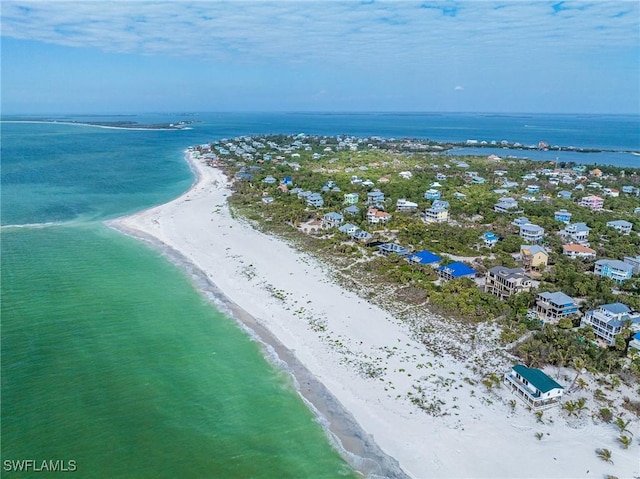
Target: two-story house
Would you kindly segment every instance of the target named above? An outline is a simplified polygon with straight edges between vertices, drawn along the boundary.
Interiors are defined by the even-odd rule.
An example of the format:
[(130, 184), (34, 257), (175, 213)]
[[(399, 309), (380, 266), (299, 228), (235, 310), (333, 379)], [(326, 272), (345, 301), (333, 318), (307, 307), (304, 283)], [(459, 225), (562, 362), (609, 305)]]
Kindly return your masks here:
[(541, 370), (534, 368), (529, 368), (523, 365), (515, 365), (510, 372), (506, 373), (504, 377), (504, 382), (511, 391), (515, 395), (534, 411), (540, 411), (554, 406), (559, 403), (562, 397), (564, 388)]
[(590, 195), (583, 197), (579, 203), (580, 206), (584, 206), (589, 208), (594, 211), (599, 211), (603, 209), (604, 199), (598, 196), (594, 195)]
[(522, 261), (523, 267), (526, 271), (537, 270), (543, 270), (548, 264), (549, 255), (545, 248), (538, 245), (521, 245), (520, 250), (520, 256)]
[(588, 240), (590, 229), (585, 223), (582, 222), (578, 223), (569, 224), (559, 233), (564, 240), (567, 241), (578, 244), (588, 244)]
[(608, 221), (605, 226), (613, 228), (621, 234), (624, 235), (630, 235), (632, 230), (633, 224), (627, 221), (623, 220), (618, 220), (614, 221)]
[(538, 243), (542, 241), (544, 237), (544, 228), (534, 224), (526, 224), (520, 226), (520, 230), (519, 235), (526, 241), (530, 243)]
[(530, 279), (526, 276), (523, 268), (509, 268), (502, 266), (497, 266), (487, 270), (486, 277), (485, 292), (493, 294), (503, 299), (523, 291), (530, 291), (532, 283)]
[(617, 302), (600, 306), (593, 310), (588, 311), (583, 317), (581, 321), (581, 326), (591, 326), (595, 334), (608, 345), (611, 346), (615, 344), (615, 336), (620, 333), (627, 322), (634, 330), (640, 322), (640, 313), (631, 311), (629, 307), (622, 303)]
[(560, 221), (567, 224), (571, 222), (572, 213), (566, 210), (566, 209), (562, 209), (560, 210), (555, 212), (554, 217), (556, 221)]
[(574, 299), (567, 295), (561, 292), (542, 292), (537, 295), (536, 300), (536, 311), (543, 321), (556, 321), (563, 317), (579, 313), (579, 309)]
[(619, 283), (621, 283), (631, 278), (633, 274), (633, 266), (620, 260), (603, 259), (595, 262), (594, 269), (594, 274), (599, 276), (608, 277)]

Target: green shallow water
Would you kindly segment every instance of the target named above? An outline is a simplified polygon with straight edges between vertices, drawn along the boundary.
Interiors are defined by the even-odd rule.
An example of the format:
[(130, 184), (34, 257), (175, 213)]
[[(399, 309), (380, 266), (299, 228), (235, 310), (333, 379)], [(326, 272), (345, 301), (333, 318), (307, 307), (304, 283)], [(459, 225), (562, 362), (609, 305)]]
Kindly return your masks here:
[[(98, 224), (65, 227), (2, 229), (2, 459), (76, 460), (76, 477), (187, 478), (326, 478), (355, 476), (331, 445), (324, 432), (295, 391), (288, 375), (265, 360), (260, 344), (254, 341), (233, 321), (213, 308), (179, 269), (142, 244)], [(3, 477), (47, 477), (61, 474), (25, 474), (3, 471)]]

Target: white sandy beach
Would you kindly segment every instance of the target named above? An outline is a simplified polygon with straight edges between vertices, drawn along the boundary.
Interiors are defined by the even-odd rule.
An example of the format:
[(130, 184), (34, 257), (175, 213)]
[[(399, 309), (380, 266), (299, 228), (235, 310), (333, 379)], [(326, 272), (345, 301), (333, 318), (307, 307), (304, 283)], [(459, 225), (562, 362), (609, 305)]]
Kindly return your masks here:
[[(114, 227), (133, 234), (140, 232), (153, 236), (188, 259), (211, 279), (224, 295), (247, 312), (283, 344), (330, 391), (386, 454), (396, 459), (409, 477), (423, 478), (601, 478), (608, 474), (624, 479), (640, 475), (637, 420), (633, 445), (625, 451), (617, 441), (618, 431), (613, 424), (595, 423), (590, 416), (600, 407), (594, 403), (578, 418), (570, 418), (558, 407), (544, 412), (542, 424), (519, 401), (513, 411), (508, 402), (514, 398), (503, 386), (489, 391), (472, 369), (475, 360), (490, 368), (494, 356), (482, 341), (471, 349), (463, 332), (453, 328), (447, 333), (447, 322), (424, 315), (433, 325), (431, 348), (412, 339), (407, 327), (378, 307), (335, 284), (328, 271), (307, 255), (301, 254), (281, 240), (255, 230), (248, 223), (232, 217), (225, 201), (230, 192), (223, 172), (188, 157), (198, 174), (198, 181), (189, 192), (171, 202), (112, 222)], [(436, 415), (430, 415), (409, 401), (407, 394), (423, 397), (423, 404), (432, 404)], [(461, 342), (459, 352), (469, 360), (458, 360), (438, 346)], [(613, 464), (606, 463), (595, 455), (596, 448), (611, 449)], [(496, 374), (503, 374), (510, 363), (495, 356)], [(576, 392), (570, 399), (593, 394)], [(535, 437), (537, 432), (543, 433), (542, 440)], [(561, 374), (559, 382), (568, 387)], [(547, 371), (555, 377), (555, 368)]]

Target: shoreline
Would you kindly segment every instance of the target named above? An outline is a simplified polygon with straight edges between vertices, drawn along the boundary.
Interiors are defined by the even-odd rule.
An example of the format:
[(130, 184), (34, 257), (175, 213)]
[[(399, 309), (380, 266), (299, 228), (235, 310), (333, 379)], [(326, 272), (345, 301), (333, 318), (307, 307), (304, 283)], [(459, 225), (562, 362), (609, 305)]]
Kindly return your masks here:
[(187, 126), (179, 128), (177, 127), (151, 127), (137, 126), (139, 127), (116, 126), (101, 124), (81, 122), (45, 120), (0, 120), (0, 123), (7, 123), (46, 124), (53, 124), (71, 126), (77, 126), (92, 127), (106, 129), (121, 130), (144, 131), (175, 131), (191, 129), (191, 128)]
[[(329, 440), (349, 465), (365, 477), (378, 477), (403, 479), (409, 477), (401, 468), (398, 461), (384, 453), (369, 434), (359, 425), (352, 415), (315, 375), (311, 373), (286, 346), (266, 328), (238, 304), (228, 298), (208, 276), (208, 275), (179, 251), (143, 230), (124, 225), (121, 221), (129, 217), (107, 220), (105, 224), (112, 229), (143, 242), (160, 253), (163, 257), (188, 274), (196, 289), (202, 294), (211, 293), (215, 299), (207, 298), (213, 305), (239, 324), (251, 337), (261, 343), (265, 357), (272, 365), (286, 371), (290, 376), (299, 395), (319, 421), (327, 434)], [(176, 201), (188, 194), (204, 180), (201, 173), (192, 160), (186, 160), (195, 177), (189, 190), (169, 203)], [(144, 212), (158, 207), (152, 207)]]
[[(429, 329), (429, 345), (415, 340), (401, 321), (352, 292), (337, 285), (323, 265), (311, 257), (292, 248), (282, 240), (260, 232), (231, 215), (225, 198), (230, 194), (226, 178), (219, 169), (209, 167), (187, 154), (186, 158), (197, 177), (188, 192), (167, 203), (106, 223), (109, 227), (156, 244), (165, 255), (178, 252), (182, 266), (202, 272), (201, 280), (223, 295), (213, 295), (240, 314), (232, 315), (254, 333), (288, 365), (303, 397), (323, 417), (325, 412), (315, 403), (331, 396), (339, 406), (333, 431), (347, 451), (372, 453), (374, 444), (381, 452), (387, 477), (461, 477), (506, 478), (523, 477), (567, 478), (615, 474), (624, 477), (637, 475), (637, 459), (633, 452), (616, 449), (614, 426), (597, 424), (588, 417), (569, 420), (560, 408), (546, 412), (542, 422), (520, 404), (511, 407), (514, 397), (508, 391), (484, 388), (481, 381), (488, 368), (501, 373), (510, 359), (496, 356), (495, 344), (478, 334), (475, 344), (469, 346), (469, 331), (462, 325), (423, 312), (420, 319)], [(600, 460), (594, 453), (596, 446), (614, 448), (615, 467)], [(296, 361), (303, 368), (294, 371)], [(543, 441), (536, 434), (546, 432)], [(308, 385), (305, 378), (315, 381)]]

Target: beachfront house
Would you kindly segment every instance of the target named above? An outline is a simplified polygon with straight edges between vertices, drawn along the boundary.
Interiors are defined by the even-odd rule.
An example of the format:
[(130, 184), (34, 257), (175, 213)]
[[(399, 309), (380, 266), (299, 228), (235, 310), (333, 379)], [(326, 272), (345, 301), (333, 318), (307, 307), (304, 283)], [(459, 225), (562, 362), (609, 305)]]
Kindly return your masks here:
[(363, 230), (356, 231), (353, 235), (354, 240), (358, 241), (362, 243), (366, 243), (372, 239), (373, 235), (372, 234), (368, 232)]
[(617, 302), (599, 306), (599, 307), (586, 313), (581, 320), (581, 326), (590, 326), (596, 335), (601, 339), (609, 346), (615, 345), (615, 338), (628, 323), (635, 330), (640, 324), (640, 313), (631, 311), (629, 307), (622, 303)]
[(614, 221), (608, 221), (605, 226), (613, 228), (621, 234), (624, 235), (630, 235), (633, 225), (633, 224), (627, 221), (623, 220), (618, 220)]
[(544, 269), (548, 265), (549, 254), (544, 247), (537, 245), (521, 245), (520, 250), (520, 255), (525, 271), (540, 270)]
[(486, 277), (485, 292), (498, 296), (501, 299), (506, 299), (512, 295), (525, 291), (530, 291), (532, 283), (530, 279), (526, 276), (523, 268), (509, 268), (502, 266), (497, 266), (487, 270)]
[(472, 279), (475, 277), (476, 271), (467, 265), (461, 262), (456, 262), (440, 267), (437, 270), (439, 277), (443, 280), (447, 281), (455, 279), (462, 278), (466, 277)]
[(575, 300), (569, 296), (561, 292), (542, 292), (537, 295), (536, 300), (536, 311), (540, 318), (545, 322), (552, 321), (556, 321), (564, 317), (570, 316), (578, 313), (579, 309)]
[(402, 212), (415, 211), (418, 207), (417, 203), (412, 202), (405, 199), (398, 199), (396, 205), (396, 210)]
[(604, 199), (598, 196), (594, 195), (590, 195), (582, 198), (578, 205), (582, 206), (587, 207), (594, 211), (599, 211), (603, 209)]
[(491, 248), (496, 245), (500, 238), (499, 236), (492, 232), (484, 232), (480, 237), (480, 239), (484, 241), (483, 242), (484, 246)]
[(598, 276), (608, 277), (620, 284), (621, 283), (631, 278), (633, 274), (633, 266), (620, 260), (603, 259), (595, 262), (594, 269), (594, 274)]
[(401, 256), (407, 256), (411, 251), (407, 248), (402, 246), (395, 243), (385, 243), (378, 246), (378, 250), (382, 255), (387, 256), (391, 254), (395, 254)]
[(359, 229), (359, 227), (350, 223), (345, 223), (338, 227), (338, 231), (339, 231), (346, 234), (350, 236), (353, 236)]
[(442, 258), (427, 250), (423, 250), (410, 255), (407, 259), (410, 263), (419, 264), (431, 265), (435, 267), (442, 259)]
[(387, 223), (391, 218), (391, 214), (379, 210), (375, 208), (370, 208), (367, 212), (367, 222), (371, 224)]
[(528, 406), (535, 411), (540, 411), (554, 406), (559, 403), (562, 397), (564, 388), (558, 383), (539, 369), (533, 368), (529, 368), (523, 365), (515, 365), (504, 377), (504, 382), (510, 390)]
[(584, 245), (578, 244), (564, 244), (563, 247), (563, 255), (567, 256), (572, 259), (580, 259), (587, 260), (596, 258), (596, 251)]
[(427, 189), (424, 195), (424, 198), (428, 200), (432, 200), (439, 199), (441, 195), (440, 191), (435, 189)]
[(559, 233), (564, 240), (567, 241), (578, 244), (588, 244), (588, 240), (590, 229), (585, 223), (581, 222), (579, 223), (569, 224), (562, 230)]
[(532, 224), (525, 224), (520, 226), (520, 230), (519, 235), (526, 241), (530, 243), (538, 243), (542, 241), (544, 237), (544, 229), (538, 225)]
[(322, 228), (333, 228), (340, 225), (344, 222), (344, 218), (342, 214), (335, 212), (329, 212), (324, 215), (322, 221)]
[(573, 214), (565, 209), (561, 209), (561, 210), (555, 212), (554, 217), (555, 220), (558, 221), (568, 224), (570, 223), (572, 215)]

